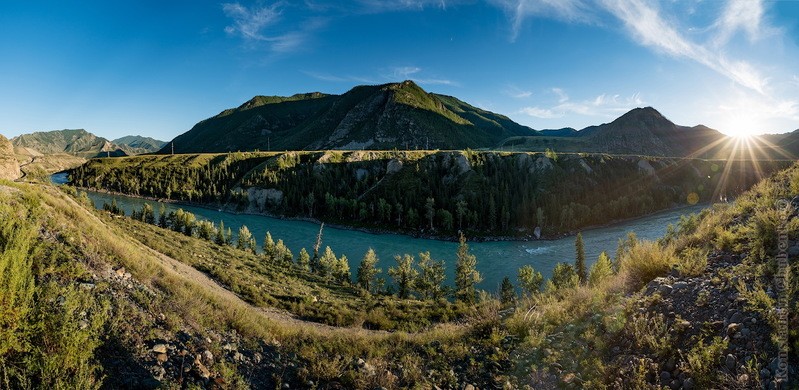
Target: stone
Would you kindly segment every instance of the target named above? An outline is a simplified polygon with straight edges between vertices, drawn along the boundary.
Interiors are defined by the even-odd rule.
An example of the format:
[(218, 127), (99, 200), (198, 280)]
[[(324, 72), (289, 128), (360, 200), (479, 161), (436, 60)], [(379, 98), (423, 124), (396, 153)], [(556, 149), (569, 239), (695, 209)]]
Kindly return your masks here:
[(688, 378), (684, 380), (682, 388), (685, 390), (693, 390), (695, 387), (695, 383), (693, 379), (694, 378)]
[(212, 366), (214, 363), (214, 357), (211, 351), (207, 350), (204, 350), (201, 355), (201, 360), (205, 365)]
[(725, 362), (726, 367), (730, 372), (734, 372), (736, 367), (736, 359), (734, 355), (730, 354), (729, 353), (726, 357)]
[(660, 380), (663, 384), (667, 383), (671, 380), (671, 376), (670, 372), (666, 371), (662, 371), (660, 374)]
[(245, 360), (245, 356), (241, 353), (239, 352), (235, 352), (233, 355), (233, 360), (237, 362), (242, 362)]
[(728, 336), (732, 336), (738, 332), (740, 328), (741, 327), (739, 323), (732, 323), (727, 326), (727, 334)]
[(671, 285), (665, 284), (663, 285), (662, 285), (658, 288), (658, 292), (662, 295), (669, 295), (672, 293), (673, 289), (673, 288)]
[(678, 281), (673, 284), (673, 290), (680, 290), (688, 287), (688, 283), (684, 281)]
[(163, 367), (159, 366), (154, 366), (150, 368), (150, 372), (157, 381), (161, 381), (163, 380), (165, 375), (166, 375), (166, 371)]
[(211, 375), (210, 371), (199, 361), (195, 361), (195, 368), (198, 376), (203, 379), (209, 379)]
[(168, 357), (166, 353), (159, 353), (156, 355), (156, 359), (159, 363), (163, 363), (167, 361), (168, 359)]
[(730, 317), (728, 321), (728, 323), (738, 323), (742, 322), (743, 316), (743, 314), (739, 311), (735, 311)]
[(476, 390), (474, 385), (470, 384), (466, 384), (463, 388), (463, 390)]
[(158, 354), (165, 354), (167, 351), (167, 346), (164, 344), (157, 344), (152, 348), (152, 352)]
[(393, 159), (392, 159), (388, 162), (386, 170), (387, 174), (393, 174), (400, 171), (402, 169), (403, 165), (402, 161), (399, 160), (395, 158)]

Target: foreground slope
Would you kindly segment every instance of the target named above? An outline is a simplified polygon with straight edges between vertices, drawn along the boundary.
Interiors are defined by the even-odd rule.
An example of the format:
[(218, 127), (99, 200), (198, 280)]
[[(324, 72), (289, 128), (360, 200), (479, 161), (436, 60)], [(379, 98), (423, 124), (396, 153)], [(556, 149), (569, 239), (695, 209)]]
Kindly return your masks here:
[[(5, 386), (51, 388), (142, 388), (169, 387), (236, 388), (275, 388), (287, 383), (292, 387), (355, 388), (430, 386), (431, 382), (453, 387), (472, 382), (482, 387), (504, 379), (502, 366), (493, 366), (508, 356), (494, 352), (503, 338), (500, 330), (491, 330), (497, 320), (476, 311), (470, 325), (438, 325), (418, 333), (371, 331), (357, 325), (337, 327), (304, 320), (271, 305), (296, 291), (308, 294), (287, 307), (300, 312), (303, 306), (329, 307), (349, 300), (364, 299), (352, 287), (328, 282), (269, 262), (245, 251), (211, 244), (203, 240), (95, 210), (84, 198), (70, 196), (49, 185), (0, 183), (0, 245), (0, 267), (4, 272), (0, 284), (0, 364)], [(424, 302), (404, 300), (397, 309), (400, 313)], [(222, 272), (240, 272), (227, 280)], [(162, 251), (175, 251), (178, 258), (167, 256)], [(388, 297), (373, 301), (394, 300)]]

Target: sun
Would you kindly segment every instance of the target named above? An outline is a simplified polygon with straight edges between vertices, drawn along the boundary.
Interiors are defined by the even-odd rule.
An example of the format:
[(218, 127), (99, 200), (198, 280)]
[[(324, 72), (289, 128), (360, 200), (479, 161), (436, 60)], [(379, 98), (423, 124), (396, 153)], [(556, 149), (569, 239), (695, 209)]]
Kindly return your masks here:
[(731, 118), (720, 128), (721, 132), (733, 138), (744, 139), (750, 138), (756, 133), (759, 126), (753, 118), (744, 116), (736, 116)]

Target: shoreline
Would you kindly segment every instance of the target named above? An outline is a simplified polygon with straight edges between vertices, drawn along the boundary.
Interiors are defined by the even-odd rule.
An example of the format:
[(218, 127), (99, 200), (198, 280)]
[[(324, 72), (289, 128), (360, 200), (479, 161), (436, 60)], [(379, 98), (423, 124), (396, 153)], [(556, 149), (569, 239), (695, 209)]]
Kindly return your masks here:
[[(121, 193), (113, 191), (92, 189), (72, 186), (78, 190), (88, 191), (115, 196), (121, 196), (157, 202), (194, 207), (238, 215), (247, 215), (258, 216), (289, 221), (299, 221), (325, 225), (334, 229), (356, 231), (364, 233), (377, 235), (386, 234), (401, 235), (416, 238), (452, 242), (458, 242), (457, 236), (444, 236), (421, 233), (413, 233), (377, 228), (371, 228), (338, 224), (321, 221), (315, 218), (305, 217), (292, 217), (249, 211), (235, 211), (225, 206), (214, 207), (210, 204), (190, 202), (180, 200), (162, 199), (144, 196)], [(473, 236), (468, 239), (472, 242), (489, 242), (512, 241), (524, 242), (537, 241), (553, 241), (576, 235), (578, 233), (626, 223), (663, 213), (699, 206), (711, 207), (714, 203), (698, 203), (694, 205), (680, 205), (655, 211), (635, 217), (614, 220), (601, 224), (590, 225), (578, 230), (552, 235), (541, 236), (541, 238), (536, 238), (530, 234), (519, 236)]]

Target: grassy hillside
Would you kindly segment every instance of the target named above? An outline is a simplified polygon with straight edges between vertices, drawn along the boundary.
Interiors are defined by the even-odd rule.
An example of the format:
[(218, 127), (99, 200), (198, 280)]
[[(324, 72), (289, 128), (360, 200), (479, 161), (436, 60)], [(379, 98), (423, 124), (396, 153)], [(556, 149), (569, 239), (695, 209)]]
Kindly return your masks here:
[(387, 152), (379, 151), (345, 152), (249, 153), (155, 156), (94, 160), (70, 173), (72, 182), (81, 187), (143, 196), (204, 203), (233, 210), (297, 217), (310, 217), (333, 223), (409, 233), (453, 237), (461, 230), (472, 236), (533, 236), (537, 226), (544, 236), (552, 236), (615, 220), (638, 216), (682, 204), (709, 201), (738, 194), (769, 173), (786, 166), (789, 162), (758, 162), (609, 156), (605, 155), (477, 152)]
[[(425, 301), (364, 295), (348, 285), (337, 284), (284, 265), (274, 265), (247, 252), (98, 211), (50, 186), (4, 183), (0, 187), (0, 241), (2, 245), (0, 289), (0, 369), (5, 387), (70, 388), (152, 388), (156, 387), (225, 388), (276, 388), (287, 382), (291, 387), (356, 388), (428, 386), (432, 383), (453, 387), (472, 382), (482, 387), (507, 378), (503, 371), (509, 355), (498, 350), (505, 339), (492, 300), (467, 308), (460, 324), (427, 325), (418, 333), (370, 331), (360, 327), (374, 317), (364, 305), (370, 299), (388, 319), (393, 311), (416, 322), (424, 319)], [(345, 322), (340, 328), (302, 320), (291, 314), (304, 304), (346, 319), (348, 310), (363, 318), (357, 323)]]

